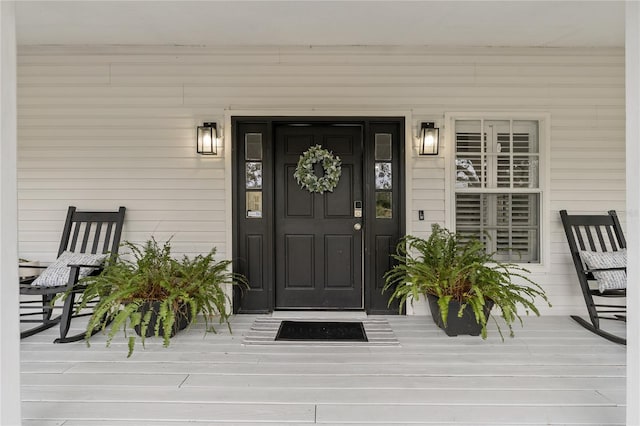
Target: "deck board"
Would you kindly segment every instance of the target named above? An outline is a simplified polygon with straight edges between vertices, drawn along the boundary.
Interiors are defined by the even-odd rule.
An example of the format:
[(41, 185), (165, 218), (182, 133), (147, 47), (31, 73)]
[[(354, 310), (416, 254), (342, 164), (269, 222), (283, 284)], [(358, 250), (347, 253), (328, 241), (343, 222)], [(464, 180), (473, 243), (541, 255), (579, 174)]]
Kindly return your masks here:
[(537, 406), (533, 407), (519, 406), (503, 406), (497, 400), (495, 404), (477, 405), (452, 404), (435, 406), (429, 405), (396, 405), (392, 404), (378, 405), (338, 405), (326, 404), (318, 406), (317, 423), (350, 422), (364, 422), (372, 424), (414, 423), (418, 420), (428, 424), (461, 423), (482, 425), (545, 424), (572, 424), (599, 425), (624, 424), (624, 411), (609, 407), (586, 407), (582, 406), (562, 407)]
[(46, 401), (55, 402), (65, 402), (70, 399), (76, 402), (126, 402), (132, 399), (140, 402), (195, 403), (223, 403), (240, 404), (250, 400), (271, 404), (336, 404), (340, 405), (359, 404), (386, 404), (390, 401), (402, 401), (402, 405), (443, 405), (455, 400), (457, 405), (494, 405), (497, 400), (506, 406), (615, 406), (619, 403), (624, 403), (614, 391), (607, 395), (594, 390), (555, 390), (551, 392), (547, 389), (487, 389), (482, 387), (445, 389), (437, 388), (362, 388), (354, 393), (353, 389), (343, 388), (318, 388), (234, 387), (230, 388), (221, 386), (203, 388), (182, 388), (171, 389), (142, 387), (104, 387), (99, 394), (89, 387), (84, 386), (66, 390), (61, 396), (57, 389), (41, 389), (30, 391), (28, 402)]
[(491, 325), (488, 340), (467, 336), (449, 338), (426, 317), (385, 316), (401, 345), (397, 347), (304, 345), (242, 345), (242, 341), (258, 315), (233, 316), (233, 335), (221, 327), (218, 334), (205, 334), (200, 324), (176, 336), (168, 349), (150, 338), (145, 349), (138, 345), (133, 356), (127, 360), (125, 339), (117, 339), (106, 349), (104, 336), (95, 335), (90, 348), (81, 342), (54, 346), (55, 329), (21, 341), (23, 418), (25, 426), (153, 426), (197, 424), (301, 424), (443, 424), (472, 425), (563, 424), (606, 425), (625, 424), (626, 349), (591, 334), (566, 317), (525, 318), (525, 328), (516, 327), (516, 337), (502, 340)]

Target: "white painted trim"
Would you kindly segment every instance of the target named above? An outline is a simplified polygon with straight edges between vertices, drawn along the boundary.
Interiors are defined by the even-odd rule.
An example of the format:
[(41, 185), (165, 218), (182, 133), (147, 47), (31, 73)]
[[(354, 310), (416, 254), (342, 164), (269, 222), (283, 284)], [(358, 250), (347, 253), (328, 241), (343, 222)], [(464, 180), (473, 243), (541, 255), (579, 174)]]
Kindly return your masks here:
[(0, 5), (0, 160), (0, 284), (0, 349), (0, 425), (15, 426), (20, 424), (21, 415), (20, 388), (20, 343), (18, 273), (17, 202), (17, 82), (15, 1), (2, 1)]
[[(224, 200), (226, 205), (225, 212), (226, 233), (225, 238), (226, 246), (225, 259), (233, 262), (233, 249), (232, 245), (233, 237), (233, 211), (232, 207), (233, 203), (232, 178), (232, 171), (231, 134), (231, 126), (224, 115), (222, 123), (222, 129), (218, 128), (218, 136), (222, 135), (222, 140), (219, 141), (218, 151), (223, 157), (224, 164), (225, 194)], [(233, 312), (233, 288), (229, 285), (226, 289), (226, 294), (228, 297), (230, 312)], [(217, 125), (220, 126), (221, 124), (216, 118)], [(229, 266), (232, 270), (232, 265)]]
[(337, 117), (400, 117), (404, 116), (407, 121), (410, 119), (412, 112), (409, 110), (387, 110), (375, 108), (342, 109), (320, 108), (313, 108), (307, 109), (303, 108), (291, 109), (236, 109), (228, 108), (224, 110), (225, 122), (230, 121), (232, 116), (279, 117)]
[[(452, 165), (455, 155), (455, 149), (450, 149), (445, 156), (445, 217), (446, 227), (449, 229), (453, 229), (455, 222), (454, 215), (455, 207), (453, 186), (455, 181), (455, 169)], [(455, 119), (459, 119), (461, 115), (453, 113), (445, 113), (445, 138), (447, 146), (450, 147), (455, 145), (454, 130), (454, 123)]]
[(223, 135), (222, 148), (222, 152), (224, 156), (225, 174), (225, 202), (227, 207), (225, 216), (226, 230), (226, 236), (225, 236), (227, 251), (227, 259), (232, 261), (233, 257), (233, 189), (232, 185), (233, 181), (233, 174), (232, 153), (231, 149), (232, 145), (232, 136), (231, 115), (228, 115), (225, 110), (223, 121), (223, 131), (218, 133)]
[[(413, 233), (412, 213), (413, 209), (413, 197), (411, 196), (413, 189), (413, 171), (414, 167), (411, 166), (415, 151), (415, 146), (416, 134), (414, 130), (413, 122), (410, 115), (407, 115), (405, 122), (405, 209), (405, 234), (408, 235)], [(414, 315), (415, 313), (413, 303), (406, 303), (405, 308), (406, 315)]]
[(455, 172), (455, 168), (452, 168), (452, 162), (451, 158), (454, 154), (455, 150), (452, 148), (455, 144), (453, 136), (453, 132), (448, 131), (452, 128), (452, 123), (453, 121), (449, 114), (445, 114), (443, 128), (444, 130), (441, 136), (445, 141), (443, 149), (444, 159), (444, 186), (444, 204), (445, 210), (444, 214), (445, 222), (445, 227), (448, 229), (453, 229), (454, 224), (453, 217), (453, 202), (454, 198), (453, 193), (453, 185), (455, 181), (453, 177)]
[[(640, 243), (637, 237), (640, 233), (640, 192), (637, 185), (640, 180), (640, 171), (638, 167), (640, 160), (640, 123), (637, 118), (640, 114), (640, 85), (639, 81), (640, 67), (640, 4), (634, 1), (626, 1), (626, 33), (625, 37), (626, 61), (625, 65), (626, 118), (626, 201), (627, 215), (626, 219), (628, 252), (627, 273), (627, 278), (630, 283), (637, 284), (640, 274)], [(627, 290), (627, 368), (626, 425), (636, 425), (640, 424), (640, 361), (640, 316), (638, 312), (640, 308), (640, 290), (637, 285), (630, 285)]]
[(538, 120), (540, 124), (539, 130), (540, 150), (540, 163), (544, 166), (540, 167), (541, 199), (541, 222), (540, 226), (541, 238), (541, 262), (537, 264), (526, 264), (527, 269), (533, 273), (546, 273), (550, 271), (551, 234), (549, 225), (551, 219), (550, 202), (551, 198), (550, 194), (551, 186), (550, 172), (551, 133), (551, 113), (537, 111), (527, 112), (451, 112), (445, 113), (445, 138), (447, 146), (451, 148), (445, 151), (445, 209), (445, 220), (448, 228), (453, 228), (455, 221), (455, 201), (453, 185), (455, 181), (455, 168), (452, 163), (455, 159), (454, 140), (454, 120), (476, 120), (480, 119), (489, 120), (504, 120), (509, 119)]
[(542, 166), (539, 170), (540, 176), (539, 180), (543, 185), (541, 197), (542, 211), (541, 221), (540, 225), (542, 241), (541, 250), (541, 263), (538, 265), (527, 265), (527, 269), (534, 273), (539, 272), (549, 272), (551, 268), (551, 226), (550, 226), (552, 214), (555, 214), (557, 219), (558, 212), (551, 212), (550, 208), (551, 204), (551, 139), (551, 115), (547, 113), (536, 115), (539, 120), (540, 160)]
[(411, 194), (413, 193), (413, 171), (414, 167), (411, 166), (412, 159), (415, 148), (415, 141), (416, 135), (414, 131), (412, 115), (409, 111), (405, 116), (405, 192), (404, 196), (405, 202), (405, 234), (413, 234), (413, 223), (412, 219), (413, 209), (413, 198)]

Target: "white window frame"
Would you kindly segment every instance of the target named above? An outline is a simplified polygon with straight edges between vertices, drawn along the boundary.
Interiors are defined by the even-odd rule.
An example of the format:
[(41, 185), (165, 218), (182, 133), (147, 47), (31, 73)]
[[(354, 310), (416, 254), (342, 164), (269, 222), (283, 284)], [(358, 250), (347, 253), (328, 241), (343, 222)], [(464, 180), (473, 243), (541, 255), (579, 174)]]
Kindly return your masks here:
[[(483, 120), (487, 121), (524, 120), (533, 120), (538, 121), (539, 153), (540, 232), (540, 263), (525, 263), (525, 267), (532, 272), (548, 272), (550, 268), (550, 261), (549, 256), (551, 244), (550, 225), (550, 144), (550, 114), (538, 112), (458, 112), (445, 114), (444, 131), (444, 146), (442, 150), (445, 157), (445, 205), (447, 210), (445, 213), (446, 227), (455, 231), (455, 193), (456, 176), (455, 155), (455, 120)], [(496, 192), (506, 192), (496, 188)]]

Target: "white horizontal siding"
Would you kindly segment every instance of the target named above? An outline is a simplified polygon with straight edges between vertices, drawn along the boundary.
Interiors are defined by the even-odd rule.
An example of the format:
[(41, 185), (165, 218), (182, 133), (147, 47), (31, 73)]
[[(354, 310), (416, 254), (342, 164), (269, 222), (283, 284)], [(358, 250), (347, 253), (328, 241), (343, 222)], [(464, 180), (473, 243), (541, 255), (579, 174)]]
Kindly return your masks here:
[[(625, 201), (624, 104), (624, 53), (622, 49), (593, 49), (495, 48), (457, 49), (412, 47), (295, 47), (217, 48), (148, 46), (116, 47), (31, 46), (18, 48), (19, 232), (20, 256), (52, 261), (67, 206), (73, 204), (81, 208), (114, 209), (123, 204), (128, 208), (124, 239), (136, 241), (173, 236), (175, 252), (198, 253), (217, 245), (221, 256), (231, 256), (226, 237), (229, 229), (224, 159), (199, 158), (194, 151), (195, 127), (204, 120), (222, 121), (225, 110), (324, 112), (329, 116), (338, 111), (362, 115), (377, 111), (410, 111), (414, 134), (422, 120), (442, 123), (446, 112), (524, 112), (547, 113), (551, 116), (550, 183), (544, 194), (549, 200), (550, 265), (532, 277), (546, 288), (554, 305), (553, 313), (582, 312), (583, 307), (557, 211), (564, 208), (572, 212), (603, 212), (614, 208), (624, 216)], [(445, 206), (446, 195), (444, 154), (449, 147), (443, 145), (439, 158), (410, 157), (409, 233), (427, 233), (432, 222), (445, 223), (448, 213)], [(417, 210), (425, 210), (425, 221), (417, 221)]]

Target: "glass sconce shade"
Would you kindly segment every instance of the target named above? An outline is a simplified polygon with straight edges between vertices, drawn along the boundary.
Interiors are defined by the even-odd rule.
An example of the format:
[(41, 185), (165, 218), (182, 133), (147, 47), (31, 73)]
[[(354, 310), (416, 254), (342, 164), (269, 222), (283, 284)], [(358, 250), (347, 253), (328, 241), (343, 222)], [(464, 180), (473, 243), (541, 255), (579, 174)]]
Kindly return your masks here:
[(420, 155), (437, 155), (439, 147), (439, 129), (435, 127), (435, 123), (430, 122), (422, 123), (420, 137)]
[(201, 126), (198, 126), (197, 131), (197, 153), (203, 155), (217, 155), (217, 132), (216, 123), (205, 123)]

